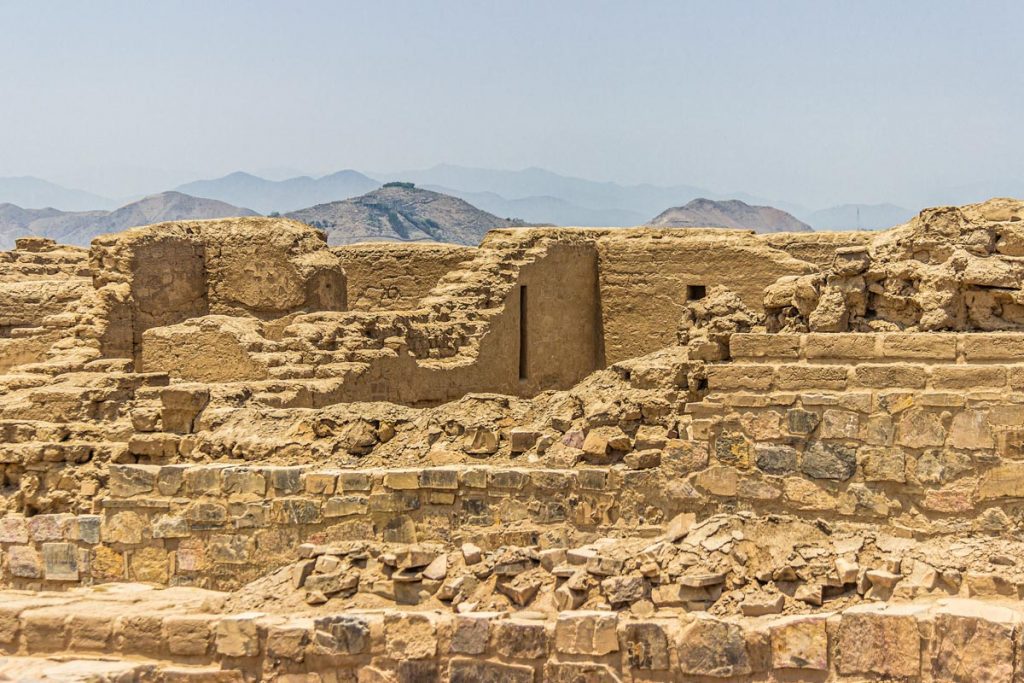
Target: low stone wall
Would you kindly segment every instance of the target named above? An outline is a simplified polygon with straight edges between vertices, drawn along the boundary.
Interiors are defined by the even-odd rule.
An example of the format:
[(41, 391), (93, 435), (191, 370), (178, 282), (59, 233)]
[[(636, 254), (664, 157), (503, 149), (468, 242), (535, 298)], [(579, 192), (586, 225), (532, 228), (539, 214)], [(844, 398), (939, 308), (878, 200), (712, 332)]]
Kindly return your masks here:
[(297, 546), (304, 542), (325, 543), (362, 539), (401, 543), (448, 541), (464, 533), (485, 548), (536, 544), (545, 531), (605, 531), (619, 519), (632, 525), (642, 522), (615, 501), (623, 490), (623, 473), (597, 469), (561, 470), (478, 467), (337, 471), (305, 467), (111, 465), (109, 481), (111, 496), (98, 502), (100, 515), (10, 515), (0, 518), (0, 548), (7, 559), (3, 581), (9, 585), (58, 587), (76, 583), (133, 580), (232, 588), (263, 574), (270, 568), (295, 561)]
[(801, 680), (1010, 681), (1020, 675), (1022, 611), (1019, 604), (957, 599), (892, 605), (861, 605), (842, 611), (780, 617), (722, 619), (703, 613), (636, 616), (599, 611), (566, 611), (549, 618), (488, 613), (453, 614), (388, 610), (291, 617), (254, 612), (215, 614), (216, 594), (150, 590), (126, 585), (119, 594), (0, 594), (0, 652), (22, 655), (79, 655), (89, 653), (221, 667), (263, 679), (311, 673), (373, 680), (475, 682), (666, 680), (789, 681)]
[(773, 334), (739, 333), (731, 335), (729, 346), (732, 359), (738, 362), (754, 360), (769, 362), (855, 365), (864, 363), (914, 362), (932, 364), (1024, 363), (1024, 335), (1000, 332), (984, 333), (894, 333), (839, 333)]

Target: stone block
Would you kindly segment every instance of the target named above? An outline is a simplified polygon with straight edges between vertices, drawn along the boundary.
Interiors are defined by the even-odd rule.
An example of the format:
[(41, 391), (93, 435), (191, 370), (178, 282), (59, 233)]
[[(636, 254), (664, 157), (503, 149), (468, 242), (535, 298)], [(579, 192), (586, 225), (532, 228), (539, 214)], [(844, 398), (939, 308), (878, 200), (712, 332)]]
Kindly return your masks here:
[(829, 390), (842, 390), (846, 388), (848, 380), (848, 371), (845, 366), (817, 365), (794, 365), (781, 365), (776, 372), (775, 381), (776, 389), (787, 391), (792, 390), (820, 389)]
[(1006, 386), (1008, 381), (1007, 371), (1005, 367), (997, 366), (971, 365), (949, 365), (947, 366), (937, 366), (931, 369), (932, 386), (936, 389), (971, 390), (988, 387), (995, 388), (1002, 388)]
[(826, 618), (821, 616), (807, 617), (800, 616), (774, 622), (770, 628), (770, 635), (772, 659), (772, 667), (778, 669), (802, 669), (828, 671), (828, 637), (826, 629)]
[(753, 670), (743, 630), (739, 625), (711, 618), (697, 617), (680, 629), (676, 641), (676, 650), (681, 673), (693, 676), (706, 676), (718, 678), (725, 678), (749, 675)]
[(458, 490), (458, 470), (454, 468), (429, 468), (420, 471), (418, 481), (420, 488), (436, 489), (443, 490)]
[(768, 365), (746, 364), (731, 364), (710, 365), (706, 366), (706, 375), (709, 389), (713, 391), (766, 391), (771, 388), (774, 375), (774, 368)]
[(729, 341), (730, 356), (734, 359), (759, 358), (782, 359), (795, 359), (799, 357), (800, 345), (800, 334), (773, 334), (737, 333), (730, 336)]
[(420, 478), (420, 470), (408, 469), (410, 470), (394, 470), (385, 473), (383, 479), (384, 486), (391, 490), (415, 490), (420, 488), (419, 482)]
[(342, 471), (338, 474), (337, 483), (337, 493), (362, 492), (370, 491), (373, 485), (372, 478), (367, 472)]
[(649, 670), (668, 670), (670, 665), (670, 650), (668, 633), (664, 623), (653, 621), (630, 621), (624, 623), (619, 629), (619, 640), (624, 664), (632, 669)]
[(796, 471), (798, 460), (797, 450), (789, 446), (770, 444), (756, 444), (755, 449), (755, 461), (758, 469), (770, 475), (788, 475)]
[(186, 466), (182, 465), (170, 465), (161, 467), (158, 473), (157, 482), (157, 490), (161, 496), (172, 496), (177, 494), (183, 485)]
[(945, 442), (946, 434), (940, 414), (935, 411), (921, 408), (911, 408), (901, 413), (897, 423), (896, 441), (898, 445), (914, 448), (921, 448), (942, 446)]
[(889, 482), (906, 483), (906, 454), (899, 448), (863, 447), (857, 451), (857, 456), (865, 480), (871, 482)]
[(23, 515), (10, 514), (0, 518), (0, 543), (27, 543), (29, 539), (29, 534), (27, 520)]
[(43, 577), (43, 564), (41, 556), (33, 546), (12, 546), (7, 549), (7, 568), (12, 577), (36, 579)]
[(821, 442), (813, 442), (804, 453), (801, 465), (801, 471), (808, 476), (817, 479), (827, 479), (841, 481), (851, 478), (856, 473), (856, 449), (845, 445)]
[(70, 528), (73, 516), (66, 514), (39, 514), (28, 519), (28, 528), (31, 539), (36, 542), (47, 541), (57, 541), (65, 539)]
[(881, 342), (881, 355), (886, 358), (903, 359), (918, 359), (934, 361), (952, 361), (956, 359), (957, 351), (957, 335), (953, 334), (933, 333), (892, 333), (882, 335)]
[(618, 617), (616, 613), (593, 611), (566, 611), (559, 614), (555, 628), (555, 648), (559, 653), (579, 655), (602, 656), (619, 650), (618, 637), (616, 632)]
[(260, 639), (257, 624), (257, 619), (264, 615), (258, 612), (249, 612), (221, 617), (215, 628), (215, 644), (218, 654), (228, 657), (251, 657), (260, 653)]
[(544, 667), (542, 679), (543, 683), (621, 683), (621, 679), (613, 668), (606, 664), (586, 662), (548, 662)]
[(885, 389), (898, 387), (903, 388), (924, 388), (928, 380), (928, 373), (925, 367), (916, 365), (894, 364), (865, 364), (856, 366), (853, 370), (851, 386)]
[(294, 497), (278, 498), (271, 501), (271, 519), (278, 524), (295, 525), (315, 524), (321, 520), (320, 502), (314, 499)]
[(161, 655), (164, 645), (162, 634), (163, 617), (152, 614), (125, 614), (117, 619), (114, 626), (114, 641), (116, 650), (127, 655), (154, 657)]
[(169, 387), (160, 391), (161, 406), (161, 420), (164, 431), (182, 434), (192, 433), (195, 423), (199, 415), (209, 402), (209, 390), (201, 387)]
[(851, 608), (842, 614), (838, 637), (838, 671), (844, 675), (874, 675), (884, 677), (915, 678), (920, 674), (921, 638), (915, 613), (907, 609), (868, 606)]
[(828, 408), (823, 411), (821, 423), (819, 430), (819, 436), (824, 439), (854, 439), (858, 437), (860, 428), (860, 416), (856, 412), (832, 408)]
[(100, 542), (101, 534), (102, 518), (98, 515), (78, 515), (72, 526), (72, 532), (70, 536), (70, 540), (75, 540), (92, 545)]
[(163, 621), (163, 638), (167, 645), (167, 649), (172, 655), (191, 656), (202, 656), (208, 653), (212, 639), (213, 629), (219, 618), (213, 615), (174, 615), (166, 617)]
[(425, 614), (409, 613), (396, 613), (392, 612), (385, 614), (384, 623), (387, 656), (397, 659), (427, 659), (435, 656), (437, 652), (437, 643), (436, 628), (433, 620)]
[(279, 496), (298, 495), (303, 491), (302, 476), (304, 471), (304, 467), (265, 467), (263, 472), (275, 494)]
[(1024, 338), (1018, 333), (978, 333), (961, 335), (961, 345), (965, 358), (968, 363), (981, 360), (998, 360), (1017, 361), (1024, 356)]
[(811, 359), (845, 360), (860, 361), (876, 357), (876, 335), (872, 334), (834, 333), (810, 333), (804, 337), (804, 353), (806, 358)]
[(538, 659), (547, 657), (550, 645), (551, 635), (551, 630), (547, 622), (543, 620), (511, 619), (494, 621), (493, 629), (494, 649), (500, 654), (507, 657), (518, 659)]
[(1018, 461), (1004, 461), (1003, 463), (985, 472), (981, 477), (978, 487), (977, 494), (980, 499), (986, 499), (1010, 497), (1017, 498), (1024, 497), (1024, 462)]
[(323, 471), (321, 472), (308, 472), (303, 476), (305, 493), (313, 495), (332, 495), (336, 492), (337, 472), (331, 472)]
[(474, 659), (454, 658), (449, 665), (449, 683), (534, 683), (534, 670), (531, 666), (521, 665), (505, 664)]
[(139, 514), (132, 511), (125, 511), (116, 513), (104, 520), (101, 536), (106, 543), (118, 543), (128, 545), (136, 545), (142, 542), (144, 532), (148, 526), (145, 521)]
[(373, 643), (372, 626), (369, 619), (361, 616), (351, 615), (332, 615), (318, 618), (314, 622), (314, 641), (318, 649), (327, 654), (352, 655), (366, 654), (371, 651)]
[(51, 543), (42, 543), (42, 553), (44, 568), (44, 576), (45, 580), (62, 581), (79, 581), (78, 550), (76, 545), (72, 543)]
[(970, 681), (1000, 682), (1011, 683), (1014, 679), (1015, 628), (1019, 628), (1020, 614), (1003, 607), (978, 601), (957, 600), (941, 608), (934, 620), (934, 641), (931, 649), (932, 673), (935, 681), (962, 683)]
[(991, 426), (989, 410), (981, 410), (969, 409), (958, 413), (954, 417), (949, 430), (948, 443), (951, 447), (967, 450), (976, 450), (991, 449), (996, 445)]
[(364, 514), (367, 513), (369, 507), (368, 498), (364, 496), (333, 496), (325, 501), (322, 512), (325, 518), (333, 518)]
[(161, 467), (153, 465), (109, 465), (109, 477), (108, 484), (111, 493), (114, 497), (127, 498), (154, 491)]
[(820, 417), (817, 412), (800, 409), (792, 409), (787, 412), (787, 421), (789, 431), (794, 434), (808, 435), (814, 432), (820, 422)]
[(490, 630), (492, 622), (503, 617), (502, 613), (491, 612), (487, 613), (473, 613), (455, 616), (450, 646), (451, 653), (470, 655), (479, 655), (485, 653), (488, 647)]
[(223, 471), (221, 484), (223, 492), (230, 496), (254, 499), (261, 498), (266, 494), (267, 484), (265, 476), (257, 470), (246, 468), (230, 468)]
[(312, 633), (312, 626), (310, 620), (305, 619), (300, 621), (292, 621), (282, 624), (269, 624), (266, 633), (266, 651), (270, 657), (295, 661), (301, 661), (304, 657), (306, 648), (311, 641)]

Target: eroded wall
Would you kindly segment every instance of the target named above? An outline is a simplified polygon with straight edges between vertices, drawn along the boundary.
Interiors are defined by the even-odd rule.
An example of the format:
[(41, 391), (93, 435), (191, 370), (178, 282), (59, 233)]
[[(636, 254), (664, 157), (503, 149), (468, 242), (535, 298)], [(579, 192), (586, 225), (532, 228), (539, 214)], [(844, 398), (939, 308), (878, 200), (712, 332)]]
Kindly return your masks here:
[(759, 235), (760, 239), (770, 247), (784, 251), (794, 258), (812, 263), (822, 269), (831, 265), (837, 249), (847, 247), (867, 245), (877, 233), (873, 231), (845, 231), (843, 232), (774, 233)]
[(408, 310), (416, 307), (420, 299), (426, 295), (446, 273), (455, 269), (463, 262), (473, 258), (477, 248), (443, 244), (364, 243), (332, 248), (332, 252), (340, 259), (347, 277), (349, 310), (373, 311), (388, 310)]
[(768, 246), (750, 231), (632, 229), (605, 232), (597, 242), (599, 258), (600, 288), (605, 359), (608, 364), (645, 354), (674, 343), (676, 328), (685, 303), (690, 298), (699, 298), (712, 286), (723, 285), (735, 291), (750, 309), (762, 311), (764, 289), (782, 276), (814, 272), (814, 266)]

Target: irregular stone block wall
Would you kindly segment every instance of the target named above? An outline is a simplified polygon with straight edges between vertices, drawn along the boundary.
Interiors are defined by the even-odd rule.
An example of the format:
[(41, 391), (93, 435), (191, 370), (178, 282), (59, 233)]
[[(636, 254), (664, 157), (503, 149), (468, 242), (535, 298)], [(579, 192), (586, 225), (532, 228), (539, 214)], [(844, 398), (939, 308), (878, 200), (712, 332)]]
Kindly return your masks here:
[[(6, 654), (82, 656), (92, 653), (161, 662), (219, 666), (224, 671), (277, 680), (313, 675), (405, 681), (480, 682), (665, 680), (684, 681), (792, 681), (797, 680), (1014, 681), (1020, 672), (1022, 613), (1019, 604), (960, 599), (892, 605), (859, 605), (832, 613), (737, 620), (702, 614), (641, 617), (604, 611), (564, 611), (549, 619), (539, 615), (510, 616), (502, 613), (451, 614), (428, 611), (354, 611), (301, 618), (255, 612), (216, 614), (204, 610), (217, 603), (218, 594), (178, 589), (155, 591), (132, 587), (120, 595), (108, 592), (75, 596), (0, 594), (0, 651)], [(174, 678), (169, 680), (242, 680), (217, 677), (210, 669), (199, 670), (203, 678)]]
[(311, 466), (288, 467), (203, 465), (111, 465), (109, 483), (111, 496), (97, 502), (98, 515), (47, 514), (28, 517), (10, 514), (0, 519), (0, 550), (7, 559), (4, 584), (58, 588), (77, 583), (133, 580), (234, 589), (276, 567), (293, 562), (298, 544), (367, 540), (406, 543), (472, 538), (486, 549), (506, 545), (533, 545), (546, 533), (560, 538), (609, 528), (616, 522), (643, 525), (643, 518), (621, 499), (642, 497), (640, 489), (623, 481), (624, 473), (595, 468), (574, 470), (443, 467), (409, 469), (324, 470)]

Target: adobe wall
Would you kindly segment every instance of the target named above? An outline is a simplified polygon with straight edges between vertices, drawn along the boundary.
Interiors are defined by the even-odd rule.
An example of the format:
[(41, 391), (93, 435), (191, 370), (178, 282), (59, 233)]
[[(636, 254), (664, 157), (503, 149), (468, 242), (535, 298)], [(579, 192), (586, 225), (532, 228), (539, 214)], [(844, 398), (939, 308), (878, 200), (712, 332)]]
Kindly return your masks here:
[(416, 308), (419, 302), (447, 272), (456, 270), (459, 264), (474, 257), (477, 248), (442, 244), (382, 242), (378, 243), (362, 243), (331, 248), (332, 252), (339, 258), (347, 276), (348, 310), (372, 311), (395, 310), (410, 310)]
[(121, 301), (123, 308), (115, 316), (117, 324), (130, 325), (131, 335), (114, 331), (109, 335), (117, 339), (132, 338), (132, 349), (114, 343), (103, 349), (108, 357), (137, 357), (143, 333), (148, 329), (169, 325), (211, 313), (269, 320), (301, 311), (344, 310), (346, 306), (345, 275), (340, 263), (327, 247), (323, 233), (294, 221), (254, 217), (167, 223), (96, 237), (90, 251), (95, 289), (128, 285), (128, 296)]
[(598, 249), (605, 360), (610, 363), (645, 354), (674, 343), (676, 328), (688, 296), (700, 296), (691, 288), (724, 285), (735, 291), (752, 310), (762, 310), (764, 289), (782, 276), (814, 272), (813, 266), (767, 246), (752, 231), (623, 229), (603, 232), (597, 242)]
[(42, 361), (50, 347), (71, 324), (63, 314), (80, 302), (92, 289), (89, 273), (87, 253), (85, 249), (57, 245), (51, 240), (40, 238), (22, 238), (16, 241), (16, 249), (0, 253), (0, 373), (16, 366)]
[(757, 236), (768, 246), (785, 252), (796, 259), (809, 262), (820, 268), (825, 268), (831, 265), (837, 249), (846, 247), (867, 246), (878, 233), (877, 231), (824, 231), (822, 232), (794, 233), (768, 233)]
[[(432, 358), (419, 350), (416, 357), (399, 353), (397, 359), (389, 355), (372, 364), (368, 372), (346, 382), (342, 390), (346, 400), (386, 400), (413, 405), (429, 405), (456, 399), (470, 392), (492, 392), (529, 397), (541, 391), (571, 386), (599, 367), (599, 315), (595, 250), (590, 243), (553, 242), (544, 246), (538, 255), (521, 266), (494, 313), (475, 326), (478, 338), (469, 340), (473, 350), (446, 357)], [(524, 287), (527, 310), (525, 318), (521, 309)], [(415, 337), (408, 340), (410, 348), (420, 343)], [(425, 331), (437, 328), (433, 322)]]

